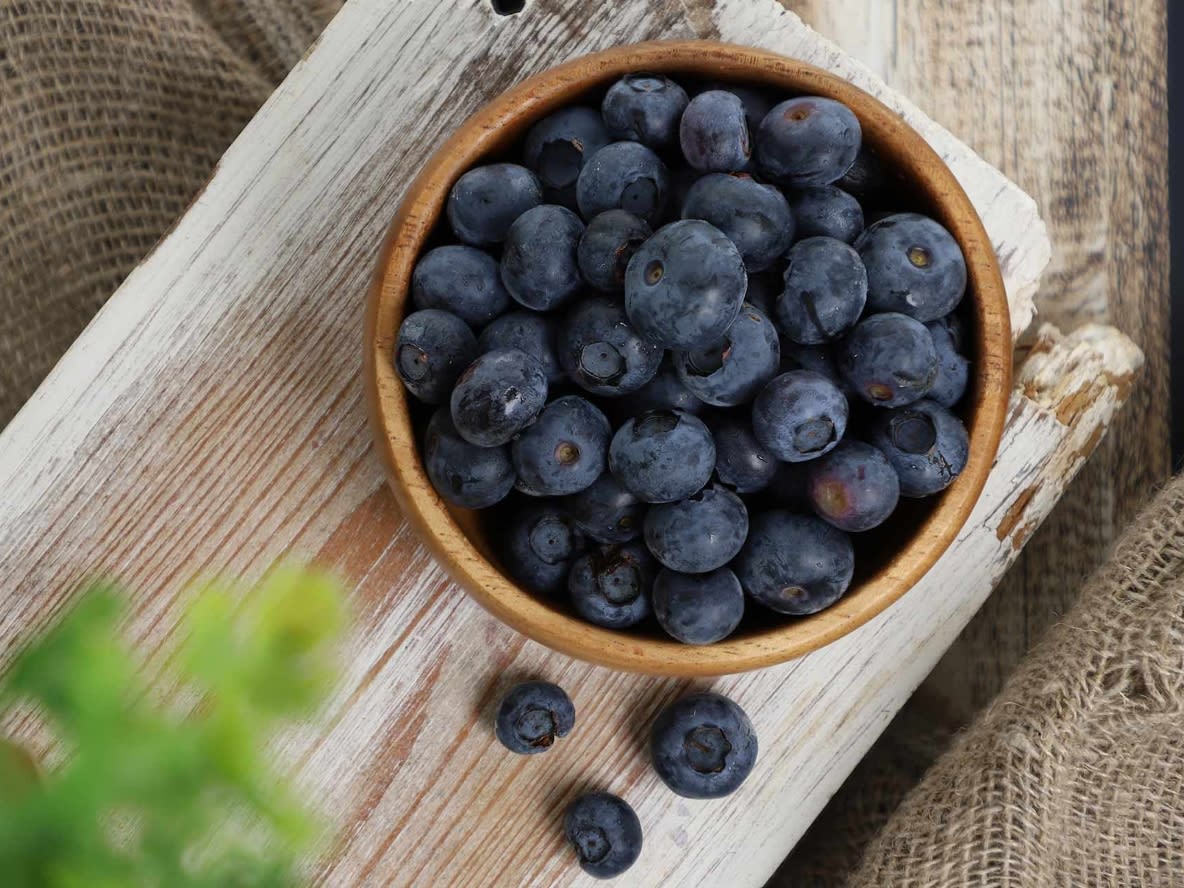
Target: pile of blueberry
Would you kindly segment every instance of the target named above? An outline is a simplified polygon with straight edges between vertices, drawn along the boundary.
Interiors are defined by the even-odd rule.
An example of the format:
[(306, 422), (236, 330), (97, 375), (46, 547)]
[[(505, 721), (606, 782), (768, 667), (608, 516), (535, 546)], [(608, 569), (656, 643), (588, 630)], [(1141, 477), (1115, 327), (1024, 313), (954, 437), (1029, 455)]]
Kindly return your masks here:
[[(729, 698), (715, 693), (696, 693), (672, 702), (659, 713), (650, 732), (650, 757), (654, 769), (669, 789), (687, 799), (716, 799), (732, 794), (745, 780), (755, 765), (759, 745), (752, 723), (741, 707)], [(567, 807), (563, 828), (583, 870), (601, 879), (620, 875), (638, 859), (642, 846), (642, 826), (633, 808), (617, 795), (595, 790), (581, 795)], [(505, 747), (516, 754), (533, 755), (549, 750), (558, 738), (566, 737), (575, 725), (575, 708), (569, 696), (557, 685), (543, 681), (529, 681), (513, 686), (500, 702), (495, 721), (495, 734)]]
[(669, 635), (688, 644), (711, 644), (732, 634), (748, 609), (787, 615), (810, 615), (834, 603), (851, 585), (856, 563), (853, 537), (889, 522), (901, 498), (924, 498), (945, 489), (967, 464), (969, 437), (954, 409), (966, 392), (969, 368), (958, 310), (968, 276), (960, 246), (937, 221), (914, 212), (879, 212), (908, 205), (908, 197), (861, 139), (860, 122), (849, 108), (830, 99), (806, 96), (779, 101), (749, 87), (705, 87), (693, 95), (666, 76), (637, 73), (609, 87), (600, 107), (568, 106), (533, 125), (515, 162), (496, 162), (470, 169), (452, 187), (438, 239), (413, 269), (412, 305), (398, 332), (393, 362), (411, 395), (436, 409), (426, 422), (422, 452), (427, 474), (443, 499), (467, 509), (488, 509), (505, 571), (536, 594), (567, 599), (578, 615), (600, 626), (626, 630), (654, 618)]

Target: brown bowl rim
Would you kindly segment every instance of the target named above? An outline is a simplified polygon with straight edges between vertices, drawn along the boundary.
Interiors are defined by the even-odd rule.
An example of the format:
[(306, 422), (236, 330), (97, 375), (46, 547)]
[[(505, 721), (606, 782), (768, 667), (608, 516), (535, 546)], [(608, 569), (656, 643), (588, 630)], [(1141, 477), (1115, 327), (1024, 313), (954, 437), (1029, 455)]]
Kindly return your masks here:
[[(940, 156), (896, 112), (851, 83), (811, 65), (767, 51), (713, 41), (654, 41), (617, 47), (571, 60), (529, 78), (480, 108), (432, 156), (409, 188), (390, 228), (367, 304), (364, 338), (364, 375), (375, 440), (402, 511), (451, 576), (490, 613), (525, 635), (559, 652), (614, 669), (672, 676), (714, 676), (765, 667), (794, 659), (836, 640), (876, 616), (918, 583), (962, 529), (983, 489), (1001, 439), (1010, 391), (1012, 340), (1006, 293), (992, 244), (970, 200)], [(975, 317), (974, 395), (967, 416), (971, 450), (967, 467), (902, 549), (872, 575), (825, 611), (707, 646), (689, 646), (675, 641), (600, 628), (559, 610), (516, 586), (485, 557), (430, 485), (420, 461), (403, 388), (389, 360), (415, 260), (438, 219), (453, 181), (481, 158), (509, 147), (532, 121), (585, 92), (637, 70), (770, 85), (792, 94), (819, 94), (851, 106), (887, 164), (907, 172), (965, 252)]]

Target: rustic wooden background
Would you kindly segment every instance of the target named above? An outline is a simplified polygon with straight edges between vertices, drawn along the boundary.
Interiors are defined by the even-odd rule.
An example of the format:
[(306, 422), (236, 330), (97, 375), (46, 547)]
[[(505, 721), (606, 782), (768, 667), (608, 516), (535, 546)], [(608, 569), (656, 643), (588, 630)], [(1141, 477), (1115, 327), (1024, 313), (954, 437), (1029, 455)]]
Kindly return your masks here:
[(1147, 357), (1139, 382), (1110, 432), (1001, 584), (784, 867), (779, 885), (835, 883), (868, 831), (947, 739), (996, 693), (1025, 651), (1074, 602), (1081, 582), (1151, 492), (1171, 472), (1170, 429), (1167, 39), (1166, 0), (782, 0), (783, 4), (870, 67), (1035, 197), (1049, 228), (1054, 254), (1036, 299), (1039, 317), (1067, 331), (1089, 320), (1111, 322), (1133, 338)]

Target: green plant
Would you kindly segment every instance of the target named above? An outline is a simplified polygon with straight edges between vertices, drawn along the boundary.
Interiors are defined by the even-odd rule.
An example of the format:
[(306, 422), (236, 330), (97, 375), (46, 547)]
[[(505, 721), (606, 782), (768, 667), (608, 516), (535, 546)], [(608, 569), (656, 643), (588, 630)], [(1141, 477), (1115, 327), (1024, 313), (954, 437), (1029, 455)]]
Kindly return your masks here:
[(169, 659), (165, 680), (179, 683), (189, 704), (185, 713), (153, 702), (139, 664), (118, 636), (121, 596), (110, 586), (90, 587), (62, 619), (19, 654), (0, 684), (0, 707), (30, 699), (48, 718), (67, 752), (66, 764), (39, 779), (30, 779), (10, 752), (0, 757), (0, 879), (9, 887), (90, 888), (128, 886), (288, 886), (297, 881), (295, 861), (315, 836), (313, 822), (268, 765), (263, 742), (284, 719), (308, 715), (323, 698), (333, 680), (332, 645), (344, 618), (337, 584), (324, 573), (287, 567), (276, 571), (239, 607), (230, 591), (213, 585), (198, 593), (188, 611), (185, 638)]

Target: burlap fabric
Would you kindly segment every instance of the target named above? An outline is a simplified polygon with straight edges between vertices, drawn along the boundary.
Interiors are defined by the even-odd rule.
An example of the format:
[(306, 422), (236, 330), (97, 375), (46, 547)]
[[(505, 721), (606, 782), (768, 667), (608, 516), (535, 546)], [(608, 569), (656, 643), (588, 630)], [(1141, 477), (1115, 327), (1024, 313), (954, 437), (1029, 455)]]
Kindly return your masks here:
[(185, 208), (227, 146), (323, 27), (337, 4), (323, 0), (0, 0), (0, 427), (4, 426), (114, 289)]
[[(1174, 483), (1127, 536), (1110, 566), (1089, 583), (1083, 601), (1020, 669), (1001, 697), (953, 747), (898, 810), (897, 806), (948, 743), (966, 711), (965, 701), (940, 700), (925, 688), (908, 704), (809, 832), (773, 882), (778, 886), (1130, 885), (1184, 884), (1184, 806), (1178, 777), (1184, 758), (1182, 645), (1184, 486)], [(7, 422), (98, 308), (188, 205), (225, 149), (339, 5), (325, 0), (0, 0), (0, 427)], [(984, 645), (960, 653), (971, 661), (994, 656)], [(992, 606), (1017, 609), (1015, 598), (1001, 595)]]

